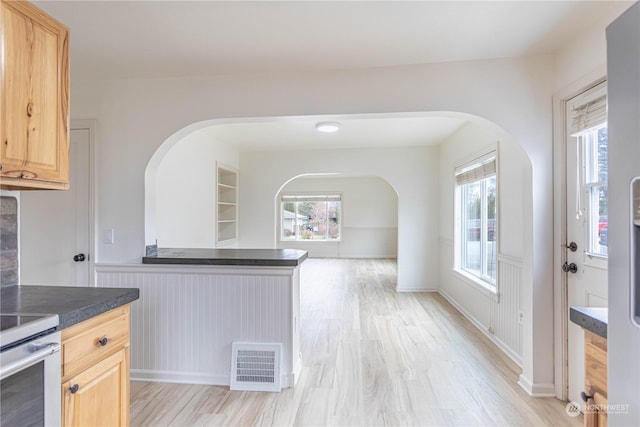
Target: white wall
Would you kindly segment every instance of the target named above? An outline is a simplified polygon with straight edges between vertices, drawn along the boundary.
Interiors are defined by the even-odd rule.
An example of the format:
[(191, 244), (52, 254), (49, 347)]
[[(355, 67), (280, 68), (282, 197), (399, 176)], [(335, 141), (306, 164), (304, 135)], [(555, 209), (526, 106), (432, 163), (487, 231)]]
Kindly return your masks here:
[(160, 162), (156, 170), (156, 225), (156, 234), (159, 247), (215, 247), (216, 234), (216, 161), (235, 168), (239, 167), (239, 152), (221, 143), (202, 131), (196, 131), (183, 138), (171, 148)]
[(595, 72), (599, 73), (600, 77), (604, 76), (606, 57), (606, 44), (605, 29), (612, 21), (634, 3), (629, 1), (611, 2), (610, 12), (601, 17), (599, 21), (585, 26), (584, 31), (575, 35), (574, 39), (556, 53), (555, 91), (561, 90), (586, 76), (590, 76)]
[[(280, 231), (276, 230), (278, 248), (290, 248), (307, 250), (311, 257), (358, 258), (397, 258), (398, 202), (398, 197), (394, 190), (388, 183), (377, 177), (320, 177), (309, 178), (301, 177), (293, 180), (286, 184), (281, 193), (325, 192), (342, 194), (341, 231), (341, 242), (280, 241), (279, 236)], [(276, 197), (276, 209), (280, 208)]]
[(240, 245), (247, 248), (274, 247), (276, 242), (276, 196), (283, 186), (292, 179), (303, 174), (337, 173), (365, 176), (377, 176), (389, 183), (397, 192), (398, 220), (398, 289), (404, 291), (437, 289), (438, 254), (437, 250), (437, 229), (432, 226), (438, 219), (437, 203), (430, 198), (438, 194), (437, 159), (438, 147), (416, 147), (418, 148), (374, 149), (314, 150), (311, 156), (308, 151), (288, 151), (285, 157), (279, 152), (241, 152), (241, 163), (244, 173), (240, 173)]
[[(485, 123), (469, 123), (440, 145), (439, 169), (440, 193), (439, 201), (440, 219), (440, 290), (445, 296), (503, 348), (517, 363), (522, 364), (523, 357), (522, 344), (522, 329), (518, 319), (519, 313), (523, 311), (522, 296), (520, 289), (522, 280), (524, 207), (525, 176), (531, 176), (530, 162), (521, 148), (501, 129)], [(475, 158), (493, 147), (498, 147), (498, 240), (499, 244), (498, 265), (498, 297), (492, 295), (485, 289), (473, 284), (454, 272), (454, 188), (454, 172), (457, 167)]]

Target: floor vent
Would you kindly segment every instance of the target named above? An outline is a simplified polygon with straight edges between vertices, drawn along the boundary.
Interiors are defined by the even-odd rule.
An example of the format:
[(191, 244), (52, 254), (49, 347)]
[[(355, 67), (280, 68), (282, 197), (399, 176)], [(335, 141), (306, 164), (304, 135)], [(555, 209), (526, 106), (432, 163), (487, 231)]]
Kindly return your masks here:
[(230, 390), (264, 391), (281, 392), (280, 359), (281, 361), (281, 343), (242, 343), (234, 342), (232, 345), (232, 364), (230, 384)]

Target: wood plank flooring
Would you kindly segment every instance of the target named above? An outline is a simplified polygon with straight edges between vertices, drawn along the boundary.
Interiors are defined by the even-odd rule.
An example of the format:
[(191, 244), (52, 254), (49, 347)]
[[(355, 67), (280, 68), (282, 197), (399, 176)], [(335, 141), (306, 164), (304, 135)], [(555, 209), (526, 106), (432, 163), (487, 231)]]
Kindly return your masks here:
[(571, 418), (565, 413), (565, 403), (552, 398), (531, 398), (516, 384), (520, 369), (439, 295), (434, 293), (396, 293), (396, 260), (365, 260), (309, 259), (303, 264), (301, 272), (301, 340), (303, 356), (303, 369), (297, 386), (278, 393), (230, 392), (227, 387), (139, 382), (131, 382), (131, 426), (196, 426), (213, 425), (236, 426), (510, 426), (582, 426), (582, 416)]

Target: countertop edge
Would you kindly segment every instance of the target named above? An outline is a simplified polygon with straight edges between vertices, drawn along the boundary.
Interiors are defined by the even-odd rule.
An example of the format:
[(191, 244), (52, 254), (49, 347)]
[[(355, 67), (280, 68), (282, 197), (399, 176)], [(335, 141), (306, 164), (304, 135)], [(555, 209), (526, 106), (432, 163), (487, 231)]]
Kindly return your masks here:
[(118, 307), (128, 304), (140, 298), (140, 292), (138, 288), (102, 287), (90, 287), (31, 285), (20, 286), (14, 285), (1, 288), (0, 311), (6, 314), (12, 313), (27, 314), (54, 314), (58, 316), (59, 322), (56, 330), (60, 331), (86, 320)]
[(110, 288), (122, 290), (123, 294), (116, 297), (112, 297), (106, 300), (91, 304), (63, 314), (58, 313), (59, 319), (59, 325), (56, 329), (60, 331), (83, 321), (99, 315), (111, 310), (130, 303), (139, 299), (139, 289), (135, 288)]
[(307, 257), (306, 255), (297, 259), (285, 260), (273, 260), (251, 259), (224, 259), (188, 258), (178, 258), (146, 257), (142, 257), (142, 264), (168, 265), (207, 265), (230, 266), (281, 267), (295, 267), (300, 265)]
[(570, 307), (570, 321), (575, 324), (603, 338), (607, 339), (607, 332), (608, 322), (600, 316), (595, 315), (593, 307)]
[(142, 257), (142, 264), (167, 265), (189, 265), (255, 267), (296, 267), (302, 264), (308, 257), (308, 251), (281, 249), (234, 249), (178, 248), (160, 248), (155, 255)]

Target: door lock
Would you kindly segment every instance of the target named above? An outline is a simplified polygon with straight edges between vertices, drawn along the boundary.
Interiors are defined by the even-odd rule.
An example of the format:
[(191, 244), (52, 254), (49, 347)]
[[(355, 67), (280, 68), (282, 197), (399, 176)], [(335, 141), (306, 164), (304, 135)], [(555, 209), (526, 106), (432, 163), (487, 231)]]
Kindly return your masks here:
[(569, 272), (574, 273), (576, 273), (578, 269), (576, 264), (574, 263), (568, 263), (566, 261), (562, 267), (562, 269), (565, 273)]
[(576, 242), (571, 241), (566, 247), (568, 249), (572, 252), (576, 252), (578, 247), (576, 243)]

